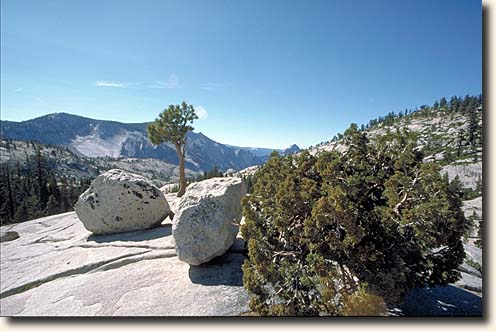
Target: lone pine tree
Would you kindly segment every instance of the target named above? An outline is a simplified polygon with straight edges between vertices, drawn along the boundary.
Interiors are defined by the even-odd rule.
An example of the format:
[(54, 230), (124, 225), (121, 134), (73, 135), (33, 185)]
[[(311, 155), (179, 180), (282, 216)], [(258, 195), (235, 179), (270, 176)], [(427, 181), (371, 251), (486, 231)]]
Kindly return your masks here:
[(194, 120), (198, 118), (192, 105), (187, 105), (185, 101), (180, 105), (170, 105), (167, 109), (160, 113), (158, 118), (152, 123), (148, 125), (147, 130), (148, 137), (152, 143), (156, 145), (166, 142), (174, 144), (179, 161), (180, 170), (179, 191), (177, 195), (180, 198), (184, 193), (186, 188), (187, 182), (185, 174), (185, 159), (186, 137), (188, 131), (192, 131), (194, 129), (191, 125)]
[(463, 261), (464, 253), (461, 238), (465, 229), (465, 221), (459, 197), (440, 176), (438, 164), (422, 162), (423, 157), (412, 134), (406, 131), (386, 134), (372, 141), (353, 124), (345, 133), (343, 140), (345, 152), (325, 152), (316, 157), (304, 152), (297, 156), (281, 157), (274, 153), (266, 164), (258, 171), (253, 193), (243, 200), (246, 222), (242, 227), (242, 234), (248, 242), (249, 258), (243, 266), (245, 287), (251, 295), (250, 308), (263, 315), (375, 315), (384, 311), (386, 305), (400, 302), (409, 289), (426, 285), (443, 285), (455, 281), (460, 275), (455, 269)]

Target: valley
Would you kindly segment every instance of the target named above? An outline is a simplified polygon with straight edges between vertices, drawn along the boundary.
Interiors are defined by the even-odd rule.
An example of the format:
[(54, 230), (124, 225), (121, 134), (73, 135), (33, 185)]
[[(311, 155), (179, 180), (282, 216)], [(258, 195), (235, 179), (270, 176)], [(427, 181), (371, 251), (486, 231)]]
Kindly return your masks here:
[[(169, 164), (178, 165), (178, 157), (172, 144), (166, 143), (155, 146), (148, 140), (146, 132), (147, 123), (128, 124), (112, 121), (97, 120), (64, 113), (56, 113), (21, 122), (1, 121), (1, 134), (2, 138), (24, 141), (33, 141), (43, 144), (65, 147), (78, 156), (94, 158), (124, 158), (157, 159)], [(230, 169), (239, 170), (250, 166), (262, 164), (267, 158), (269, 152), (253, 154), (249, 149), (225, 145), (214, 141), (201, 133), (189, 132), (186, 141), (186, 168), (194, 172), (208, 171), (216, 167), (223, 171)], [(291, 151), (300, 150), (295, 145)]]

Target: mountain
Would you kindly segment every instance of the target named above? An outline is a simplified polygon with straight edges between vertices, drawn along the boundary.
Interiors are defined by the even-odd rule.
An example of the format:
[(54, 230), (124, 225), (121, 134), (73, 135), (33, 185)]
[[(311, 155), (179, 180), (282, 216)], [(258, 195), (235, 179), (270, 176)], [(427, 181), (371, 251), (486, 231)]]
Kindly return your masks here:
[[(423, 150), (426, 162), (436, 161), (442, 166), (442, 173), (447, 173), (451, 181), (457, 176), (465, 189), (478, 191), (477, 187), (482, 187), (482, 175), (483, 111), (482, 96), (468, 96), (462, 97), (452, 97), (449, 102), (437, 102), (432, 106), (423, 105), (420, 109), (401, 112), (397, 114), (391, 113), (385, 116), (370, 121), (366, 126), (362, 125), (361, 130), (366, 132), (369, 137), (379, 136), (389, 131), (399, 130), (406, 128), (417, 134), (418, 146)], [(343, 135), (340, 133), (330, 140), (317, 145), (308, 149), (311, 154), (317, 154), (321, 151), (341, 150), (342, 146), (340, 143)]]
[[(2, 166), (7, 165), (14, 169), (20, 168), (21, 173), (26, 173), (29, 167), (29, 160), (34, 161), (38, 152), (46, 159), (47, 165), (47, 169), (53, 171), (57, 177), (92, 179), (103, 172), (112, 169), (117, 168), (141, 175), (153, 181), (157, 186), (161, 186), (167, 183), (174, 182), (178, 182), (179, 176), (179, 166), (171, 164), (161, 160), (153, 159), (98, 157), (87, 157), (79, 155), (73, 152), (66, 147), (44, 144), (33, 141), (29, 142), (2, 138), (0, 141), (0, 163)], [(200, 174), (186, 168), (186, 177), (193, 178)]]
[(273, 151), (277, 151), (280, 155), (286, 155), (299, 152), (301, 150), (295, 143), (288, 148), (286, 149), (272, 149), (268, 148), (248, 147), (242, 147), (230, 145), (225, 145), (234, 149), (238, 149), (246, 151), (260, 157), (268, 157)]
[(283, 155), (287, 155), (297, 153), (301, 151), (301, 150), (295, 143), (288, 148), (282, 151), (281, 154)]
[(231, 145), (225, 145), (236, 150), (241, 150), (249, 152), (257, 156), (262, 157), (266, 157), (270, 155), (273, 151), (283, 151), (279, 149), (262, 148), (254, 147), (243, 147)]
[[(89, 157), (136, 158), (152, 158), (161, 160), (174, 165), (178, 165), (178, 159), (175, 149), (172, 144), (166, 143), (155, 146), (151, 144), (147, 138), (146, 129), (148, 123), (123, 123), (112, 121), (97, 120), (64, 113), (56, 113), (21, 122), (1, 121), (1, 136), (5, 138), (26, 141), (35, 141), (45, 144), (67, 147), (77, 155)], [(186, 151), (186, 168), (198, 172), (211, 170), (216, 166), (223, 171), (230, 169), (238, 170), (254, 165), (262, 164), (265, 159), (250, 152), (242, 149), (236, 149), (214, 141), (201, 133), (189, 132), (187, 136)]]

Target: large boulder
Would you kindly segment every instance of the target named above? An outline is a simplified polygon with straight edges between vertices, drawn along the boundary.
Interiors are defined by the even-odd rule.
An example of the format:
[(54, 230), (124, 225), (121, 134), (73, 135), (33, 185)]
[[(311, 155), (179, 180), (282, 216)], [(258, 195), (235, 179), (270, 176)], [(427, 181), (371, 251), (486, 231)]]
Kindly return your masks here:
[(246, 186), (240, 178), (213, 178), (195, 183), (188, 186), (185, 193), (181, 198), (177, 207), (178, 211), (174, 217), (172, 231), (176, 246), (176, 253), (179, 259), (192, 265), (199, 265), (225, 253), (234, 242), (239, 229), (242, 214), (241, 199), (246, 193)]
[(81, 195), (75, 206), (75, 211), (85, 228), (95, 234), (109, 234), (148, 229), (160, 224), (170, 214), (170, 208), (163, 193), (147, 179), (141, 176), (116, 169), (112, 169), (98, 176), (92, 183), (88, 190)]

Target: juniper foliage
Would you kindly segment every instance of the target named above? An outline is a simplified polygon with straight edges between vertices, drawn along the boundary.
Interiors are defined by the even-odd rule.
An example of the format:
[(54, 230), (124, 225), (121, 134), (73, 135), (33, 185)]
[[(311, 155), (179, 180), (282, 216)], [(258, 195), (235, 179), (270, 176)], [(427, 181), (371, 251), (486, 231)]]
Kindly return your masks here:
[(423, 155), (416, 145), (416, 137), (406, 130), (387, 133), (371, 141), (355, 124), (344, 132), (343, 151), (324, 152), (317, 157), (304, 152), (296, 156), (280, 157), (274, 152), (267, 163), (258, 171), (252, 194), (242, 200), (246, 222), (242, 227), (242, 234), (248, 243), (249, 258), (243, 266), (245, 287), (251, 295), (250, 309), (263, 315), (376, 315), (384, 312), (386, 305), (400, 302), (409, 289), (429, 285), (444, 285), (458, 279), (459, 273), (454, 269), (463, 262), (464, 252), (461, 238), (466, 228), (459, 195), (439, 174), (440, 168), (436, 163), (422, 163)]

